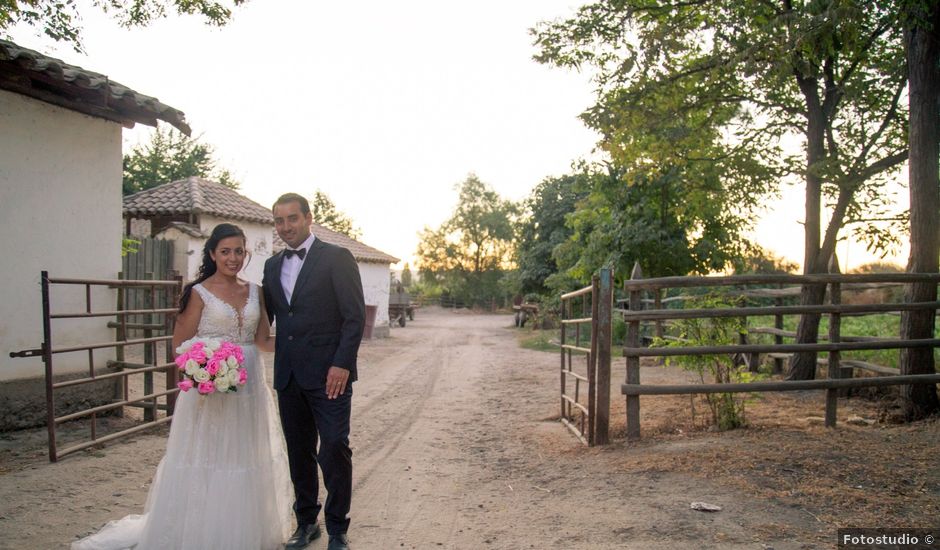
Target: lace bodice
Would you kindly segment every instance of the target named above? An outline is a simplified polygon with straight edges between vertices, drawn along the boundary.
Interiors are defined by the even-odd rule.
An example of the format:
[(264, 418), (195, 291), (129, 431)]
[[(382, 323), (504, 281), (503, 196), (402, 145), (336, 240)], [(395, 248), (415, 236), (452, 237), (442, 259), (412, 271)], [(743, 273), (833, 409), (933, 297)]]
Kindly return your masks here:
[(217, 297), (199, 283), (193, 287), (199, 294), (205, 304), (202, 312), (197, 331), (197, 336), (203, 338), (215, 338), (241, 344), (249, 344), (253, 343), (260, 315), (260, 304), (257, 285), (249, 283), (249, 298), (239, 313), (232, 305)]

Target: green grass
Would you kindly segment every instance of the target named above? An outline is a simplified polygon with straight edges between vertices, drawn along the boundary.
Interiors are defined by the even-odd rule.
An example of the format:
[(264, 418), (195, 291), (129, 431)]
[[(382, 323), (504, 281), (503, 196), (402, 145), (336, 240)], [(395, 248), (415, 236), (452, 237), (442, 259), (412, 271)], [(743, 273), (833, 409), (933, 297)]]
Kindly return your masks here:
[(559, 330), (531, 330), (523, 328), (524, 329), (516, 329), (519, 344), (522, 348), (537, 351), (559, 353), (559, 346), (551, 341), (557, 342), (559, 337)]
[[(840, 335), (844, 338), (848, 336), (870, 336), (886, 338), (898, 338), (900, 331), (900, 316), (888, 314), (873, 314), (864, 316), (842, 317)], [(869, 350), (849, 351), (841, 353), (842, 359), (856, 359), (894, 368), (898, 368), (900, 349), (885, 349), (883, 350)], [(774, 318), (770, 316), (748, 318), (748, 324), (749, 328), (760, 327), (774, 327)], [(784, 330), (791, 331), (796, 331), (799, 316), (786, 316), (784, 320)], [(749, 335), (749, 342), (756, 343), (773, 343), (773, 335)], [(820, 323), (819, 332), (820, 336), (828, 335), (829, 327), (829, 316), (823, 316)], [(935, 361), (940, 367), (940, 349), (934, 349)], [(940, 338), (940, 323), (935, 330), (935, 338)], [(794, 343), (794, 338), (784, 338), (784, 343)], [(826, 357), (828, 353), (820, 353), (820, 357)]]

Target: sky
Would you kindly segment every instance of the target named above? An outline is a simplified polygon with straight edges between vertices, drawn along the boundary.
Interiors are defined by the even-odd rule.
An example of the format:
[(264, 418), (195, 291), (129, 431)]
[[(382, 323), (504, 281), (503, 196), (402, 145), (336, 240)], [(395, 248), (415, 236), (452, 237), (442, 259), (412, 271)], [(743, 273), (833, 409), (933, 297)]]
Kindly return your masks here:
[[(16, 43), (99, 73), (185, 112), (194, 134), (215, 148), (217, 158), (242, 184), (240, 192), (266, 207), (285, 191), (311, 196), (319, 188), (362, 230), (361, 241), (412, 264), (419, 233), (425, 226), (436, 228), (453, 212), (457, 198), (455, 187), (472, 172), (507, 199), (522, 200), (543, 178), (570, 173), (573, 161), (590, 157), (598, 136), (583, 126), (577, 116), (594, 102), (593, 87), (587, 75), (537, 64), (529, 29), (539, 22), (572, 15), (580, 2), (561, 0), (443, 2), (436, 0), (340, 2), (253, 0), (234, 10), (234, 19), (224, 28), (207, 27), (199, 17), (173, 16), (145, 28), (125, 29), (81, 0), (85, 54), (41, 37), (30, 27), (15, 28), (11, 36)], [(794, 187), (764, 212), (754, 235), (762, 246), (799, 263), (802, 257), (802, 190)], [(850, 267), (873, 259), (860, 243), (841, 244), (838, 255)], [(149, 126), (124, 131), (125, 152), (150, 136)]]

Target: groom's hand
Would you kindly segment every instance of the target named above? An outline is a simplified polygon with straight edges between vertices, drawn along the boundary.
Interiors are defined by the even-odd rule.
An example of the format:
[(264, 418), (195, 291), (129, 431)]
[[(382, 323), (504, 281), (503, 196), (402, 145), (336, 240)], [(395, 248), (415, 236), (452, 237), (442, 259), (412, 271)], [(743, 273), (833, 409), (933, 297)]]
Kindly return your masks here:
[(329, 399), (334, 399), (345, 392), (345, 388), (349, 377), (349, 370), (333, 366), (328, 371), (326, 383), (326, 392)]

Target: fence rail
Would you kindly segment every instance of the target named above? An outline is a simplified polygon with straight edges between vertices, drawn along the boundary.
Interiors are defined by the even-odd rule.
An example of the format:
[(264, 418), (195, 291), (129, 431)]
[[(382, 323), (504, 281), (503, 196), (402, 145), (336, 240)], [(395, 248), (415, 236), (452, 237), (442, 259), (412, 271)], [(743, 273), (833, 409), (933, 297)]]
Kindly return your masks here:
[[(861, 368), (881, 374), (891, 373), (891, 369), (853, 360), (841, 361), (841, 352), (855, 350), (933, 348), (940, 347), (940, 338), (919, 339), (843, 337), (841, 333), (841, 316), (904, 311), (933, 311), (936, 316), (940, 301), (878, 304), (841, 304), (842, 288), (870, 288), (906, 283), (940, 283), (940, 274), (932, 273), (923, 274), (911, 273), (846, 275), (837, 272), (815, 275), (758, 275), (715, 277), (669, 277), (644, 279), (637, 264), (629, 281), (625, 281), (623, 288), (628, 294), (629, 309), (621, 312), (627, 324), (627, 334), (623, 351), (627, 364), (625, 381), (621, 386), (621, 392), (626, 398), (627, 439), (640, 438), (640, 395), (654, 395), (786, 391), (813, 389), (826, 390), (826, 426), (835, 426), (838, 390), (848, 388), (940, 383), (940, 374), (899, 375), (846, 379), (842, 373), (851, 374), (851, 367)], [(776, 372), (780, 372), (783, 357), (800, 352), (830, 352), (829, 359), (820, 361), (828, 366), (828, 379), (813, 380), (715, 384), (641, 385), (639, 362), (641, 357), (697, 356), (724, 354), (755, 356), (764, 352), (774, 359)], [(641, 322), (656, 322), (657, 336), (662, 337), (663, 326), (677, 320), (739, 317), (745, 320), (754, 316), (770, 316), (776, 321), (773, 328), (762, 328), (760, 332), (773, 335), (774, 344), (749, 344), (744, 333), (739, 344), (649, 348), (641, 345)], [(672, 288), (745, 287), (755, 285), (826, 285), (830, 299), (828, 305), (782, 305), (783, 296), (796, 296), (792, 289), (745, 289), (735, 291), (739, 297), (774, 300), (766, 306), (690, 309), (663, 309), (663, 305), (693, 296), (662, 298), (663, 291)], [(799, 314), (827, 314), (829, 318), (829, 343), (783, 343), (783, 338), (796, 335), (783, 330), (783, 316)], [(643, 297), (644, 292), (654, 292), (654, 300)], [(652, 302), (655, 309), (641, 309)]]

